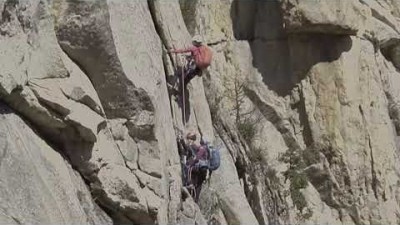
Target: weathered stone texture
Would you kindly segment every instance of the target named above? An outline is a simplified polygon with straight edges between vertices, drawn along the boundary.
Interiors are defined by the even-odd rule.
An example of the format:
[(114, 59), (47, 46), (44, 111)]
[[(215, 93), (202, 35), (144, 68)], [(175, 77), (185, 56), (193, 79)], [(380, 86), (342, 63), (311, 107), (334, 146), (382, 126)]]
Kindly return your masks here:
[[(71, 0), (0, 0), (0, 100), (6, 103), (0, 116), (0, 172), (4, 178), (0, 182), (0, 223), (112, 223), (166, 224), (396, 224), (400, 214), (398, 199), (399, 163), (400, 105), (400, 3), (396, 0), (282, 0), (260, 1), (222, 0), (167, 1)], [(207, 179), (197, 205), (182, 186), (182, 174), (175, 136), (195, 130), (221, 149), (222, 166)], [(181, 57), (166, 53), (168, 49), (190, 47), (190, 36), (199, 33), (214, 52), (213, 64), (189, 84), (183, 98), (167, 93), (167, 82), (174, 85), (183, 62)]]

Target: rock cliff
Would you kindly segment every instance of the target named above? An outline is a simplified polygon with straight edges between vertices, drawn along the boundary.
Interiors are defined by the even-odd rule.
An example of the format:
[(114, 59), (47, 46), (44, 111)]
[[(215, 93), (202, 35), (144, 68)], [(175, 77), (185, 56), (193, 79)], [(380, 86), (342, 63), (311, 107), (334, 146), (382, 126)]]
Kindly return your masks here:
[[(396, 0), (280, 0), (258, 1), (226, 0), (160, 0), (138, 1), (104, 0), (0, 0), (0, 220), (0, 224), (72, 224), (346, 224), (397, 224), (400, 220), (400, 89), (397, 85), (400, 81), (400, 3)], [(206, 180), (197, 205), (182, 186), (182, 174), (176, 136), (188, 131), (201, 132), (206, 139), (221, 147), (221, 167)], [(214, 52), (213, 63), (201, 76), (193, 79), (185, 91), (185, 100), (168, 92), (167, 83), (176, 83), (175, 71), (182, 66), (182, 58), (168, 53), (167, 49), (191, 46), (191, 36), (199, 33)]]

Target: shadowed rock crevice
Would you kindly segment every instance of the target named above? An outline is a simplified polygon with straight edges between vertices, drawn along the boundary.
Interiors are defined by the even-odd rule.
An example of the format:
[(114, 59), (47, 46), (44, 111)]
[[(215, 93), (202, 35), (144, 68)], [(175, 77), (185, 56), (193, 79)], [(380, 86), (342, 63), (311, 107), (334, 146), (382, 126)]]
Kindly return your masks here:
[[(232, 26), (235, 37), (240, 40), (248, 40), (252, 53), (253, 65), (262, 76), (265, 84), (280, 96), (288, 96), (292, 90), (305, 77), (303, 77), (312, 66), (322, 62), (332, 62), (338, 59), (342, 52), (348, 51), (351, 47), (351, 40), (346, 36), (323, 34), (300, 34), (288, 34), (284, 27), (281, 5), (277, 0), (271, 1), (233, 1), (231, 8), (231, 12)], [(337, 43), (334, 48), (332, 43)], [(304, 60), (305, 56), (308, 60)], [(299, 57), (303, 59), (299, 61)]]
[[(298, 111), (299, 115), (299, 119), (302, 130), (302, 135), (305, 145), (308, 146), (312, 145), (313, 141), (312, 134), (312, 129), (311, 129), (307, 114), (305, 100), (305, 93), (301, 90), (300, 93), (292, 94), (292, 96), (299, 96), (298, 102), (295, 102), (298, 100), (295, 100), (293, 107), (295, 107)], [(298, 88), (297, 91), (299, 91)]]
[(292, 80), (294, 84), (300, 83), (308, 73), (312, 67), (320, 63), (330, 63), (335, 61), (339, 59), (343, 52), (348, 52), (352, 47), (352, 39), (348, 36), (341, 36), (319, 35), (291, 35), (289, 39), (290, 53), (290, 57), (293, 59), (303, 59), (301, 60), (291, 60), (291, 68), (293, 75)]
[(252, 56), (252, 64), (262, 76), (264, 83), (272, 90), (282, 96), (287, 96), (294, 85), (291, 81), (291, 73), (290, 69), (291, 61), (288, 41), (288, 37), (283, 28), (283, 24), (279, 1), (242, 1), (236, 0), (232, 2), (231, 11), (232, 26), (235, 39), (248, 41), (250, 45)]

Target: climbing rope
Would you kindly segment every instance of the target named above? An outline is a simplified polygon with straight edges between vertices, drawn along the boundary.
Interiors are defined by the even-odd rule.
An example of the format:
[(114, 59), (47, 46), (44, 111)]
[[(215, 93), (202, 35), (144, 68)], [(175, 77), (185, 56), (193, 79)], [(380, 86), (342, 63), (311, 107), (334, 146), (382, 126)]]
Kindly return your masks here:
[(185, 63), (181, 56), (180, 58), (181, 70), (181, 77), (182, 95), (182, 103), (183, 123), (184, 129), (186, 125), (186, 115), (185, 98), (185, 81), (184, 83), (185, 75), (185, 67), (186, 61)]

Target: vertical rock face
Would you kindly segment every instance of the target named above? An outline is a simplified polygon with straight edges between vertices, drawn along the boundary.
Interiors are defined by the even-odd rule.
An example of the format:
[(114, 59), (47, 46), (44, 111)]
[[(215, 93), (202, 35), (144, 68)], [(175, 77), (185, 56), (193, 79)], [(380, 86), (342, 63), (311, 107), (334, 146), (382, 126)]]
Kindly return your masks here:
[[(372, 224), (381, 222), (391, 224), (396, 224), (399, 205), (397, 201), (398, 179), (397, 133), (393, 128), (397, 126), (396, 89), (392, 83), (399, 75), (396, 66), (396, 52), (399, 37), (396, 10), (398, 6), (388, 1), (274, 1), (262, 2), (228, 1), (218, 4), (198, 1), (195, 12), (186, 16), (190, 31), (203, 34), (216, 52), (216, 59), (204, 81), (211, 94), (207, 94), (213, 113), (214, 123), (222, 125), (218, 132), (226, 142), (234, 142), (230, 148), (249, 203), (259, 223), (315, 223)], [(234, 122), (243, 138), (249, 134), (243, 127), (244, 123), (255, 130), (242, 151), (231, 126)], [(231, 21), (224, 21), (220, 16), (230, 14)], [(242, 92), (234, 86), (244, 83), (245, 87)], [(237, 104), (237, 98), (243, 103)]]
[[(15, 224), (27, 223), (158, 224), (397, 224), (399, 220), (399, 178), (400, 90), (397, 84), (400, 79), (400, 4), (394, 0), (361, 0), (301, 1), (289, 0), (255, 1), (224, 0), (216, 2), (201, 0), (189, 1), (47, 0), (0, 0), (0, 175), (0, 223)], [(221, 147), (221, 166), (205, 183), (197, 205), (182, 186), (182, 172), (175, 136), (188, 131), (201, 132), (206, 139)], [(189, 84), (183, 98), (168, 94), (167, 84), (176, 82), (175, 72), (183, 63), (180, 57), (166, 53), (168, 49), (188, 47), (193, 34), (201, 34), (214, 53), (212, 65)]]
[(111, 224), (112, 220), (93, 201), (89, 191), (79, 174), (71, 168), (69, 164), (64, 158), (37, 135), (27, 123), (26, 123), (9, 108), (2, 103), (0, 106), (0, 122), (1, 126), (0, 130), (1, 146), (0, 166), (1, 170), (0, 195), (1, 202), (0, 213), (1, 222), (7, 224), (32, 224), (47, 223), (66, 224), (77, 223), (81, 224), (85, 223), (96, 224)]

